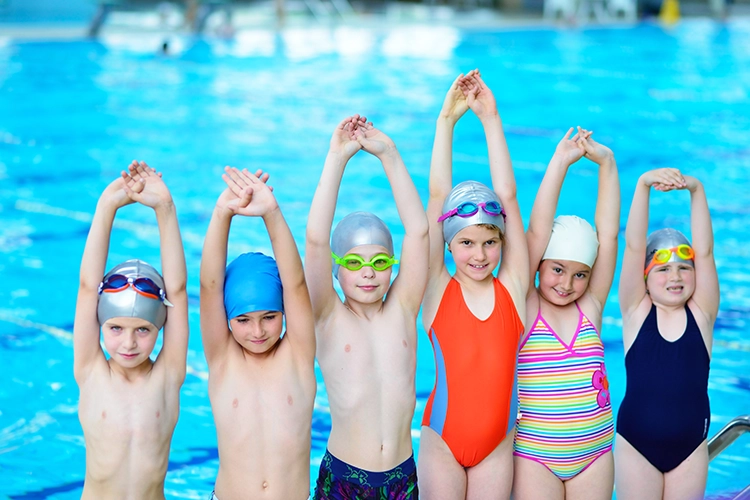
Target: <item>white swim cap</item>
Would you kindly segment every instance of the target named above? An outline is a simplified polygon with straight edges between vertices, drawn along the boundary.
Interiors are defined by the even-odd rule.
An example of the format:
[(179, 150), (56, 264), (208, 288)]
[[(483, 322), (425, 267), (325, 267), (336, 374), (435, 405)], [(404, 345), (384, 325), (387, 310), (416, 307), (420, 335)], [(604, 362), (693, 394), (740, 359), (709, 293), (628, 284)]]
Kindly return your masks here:
[[(379, 245), (385, 248), (389, 256), (393, 256), (393, 243), (391, 233), (383, 221), (372, 213), (359, 211), (349, 214), (340, 221), (333, 232), (331, 243), (331, 251), (339, 257), (342, 257), (353, 248), (363, 245)], [(337, 275), (340, 266), (333, 261), (332, 269), (333, 275), (338, 279)]]
[[(445, 200), (442, 207), (443, 215), (438, 222), (442, 220), (444, 240), (449, 245), (458, 232), (465, 228), (473, 225), (486, 224), (496, 225), (503, 234), (505, 231), (505, 216), (499, 198), (495, 192), (480, 182), (474, 181), (464, 181), (455, 186)], [(469, 216), (461, 216), (457, 212), (453, 215), (445, 216), (455, 211), (464, 204), (477, 209), (475, 213)], [(502, 214), (493, 215), (487, 211), (487, 203), (496, 204)], [(484, 208), (480, 208), (481, 203)]]
[(597, 257), (599, 244), (596, 232), (588, 222), (581, 218), (576, 216), (565, 215), (555, 218), (549, 242), (541, 260), (567, 260), (582, 263), (592, 268)]

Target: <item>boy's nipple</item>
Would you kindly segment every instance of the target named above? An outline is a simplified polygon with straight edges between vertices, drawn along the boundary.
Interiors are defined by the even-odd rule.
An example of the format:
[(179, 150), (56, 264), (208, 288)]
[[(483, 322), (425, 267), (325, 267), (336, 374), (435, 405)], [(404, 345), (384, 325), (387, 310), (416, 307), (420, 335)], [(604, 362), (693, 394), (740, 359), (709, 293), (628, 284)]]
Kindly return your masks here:
[(232, 403), (232, 407), (235, 408), (237, 408), (239, 403), (237, 398), (234, 398)]

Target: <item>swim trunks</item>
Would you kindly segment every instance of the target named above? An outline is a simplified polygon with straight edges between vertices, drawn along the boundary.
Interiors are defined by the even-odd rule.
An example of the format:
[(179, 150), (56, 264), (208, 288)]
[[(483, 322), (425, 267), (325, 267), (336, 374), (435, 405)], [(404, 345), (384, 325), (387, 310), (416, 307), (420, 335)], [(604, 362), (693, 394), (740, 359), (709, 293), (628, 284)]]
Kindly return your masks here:
[(682, 463), (706, 438), (710, 421), (710, 411), (708, 395), (708, 380), (710, 364), (710, 357), (698, 326), (689, 307), (685, 306), (687, 318), (685, 330), (681, 337), (672, 342), (663, 338), (658, 329), (657, 308), (653, 305), (625, 358), (627, 386), (625, 396), (620, 407), (617, 420), (617, 432), (656, 468), (663, 473), (672, 470)]
[(368, 471), (349, 465), (335, 457), (327, 450), (322, 460), (313, 499), (321, 500), (417, 500), (419, 496), (417, 483), (416, 466), (413, 455), (401, 464), (387, 471), (379, 472)]
[(562, 481), (571, 479), (591, 465), (596, 459), (611, 450), (614, 433), (614, 425), (604, 362), (604, 348), (596, 328), (575, 303), (579, 313), (578, 325), (570, 344), (566, 345), (547, 323), (539, 312), (529, 333), (520, 350), (518, 361), (518, 382), (520, 413), (514, 448), (514, 455), (541, 463)]
[(436, 383), (427, 403), (422, 424), (428, 426), (441, 436), (461, 466), (470, 467), (478, 464), (492, 452), (515, 426), (517, 414), (516, 365), (519, 342), (524, 329), (509, 292), (497, 278), (493, 280), (495, 300), (493, 312), (485, 321), (477, 319), (465, 303), (460, 285), (453, 277), (447, 286), (429, 333), (436, 360)]
[[(213, 491), (210, 496), (209, 500), (218, 500), (218, 498), (215, 493), (215, 491)], [(308, 496), (307, 500), (311, 500), (311, 496)]]

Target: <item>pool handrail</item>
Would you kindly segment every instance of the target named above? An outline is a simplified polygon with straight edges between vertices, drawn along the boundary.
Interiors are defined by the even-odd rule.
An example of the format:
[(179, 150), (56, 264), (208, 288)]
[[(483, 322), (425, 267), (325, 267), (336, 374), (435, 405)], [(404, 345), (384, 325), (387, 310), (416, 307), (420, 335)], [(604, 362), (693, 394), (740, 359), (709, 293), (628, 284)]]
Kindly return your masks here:
[(741, 415), (732, 420), (717, 433), (709, 439), (708, 443), (709, 461), (712, 460), (744, 433), (750, 432), (750, 415)]

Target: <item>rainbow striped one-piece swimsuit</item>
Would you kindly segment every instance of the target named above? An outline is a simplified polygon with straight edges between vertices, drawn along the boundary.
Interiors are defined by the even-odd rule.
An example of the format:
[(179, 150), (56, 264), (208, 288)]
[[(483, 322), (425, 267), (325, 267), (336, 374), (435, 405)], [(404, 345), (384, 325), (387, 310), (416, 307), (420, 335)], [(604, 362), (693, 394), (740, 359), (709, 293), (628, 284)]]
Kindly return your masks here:
[(514, 455), (539, 462), (544, 465), (562, 481), (570, 479), (585, 469), (599, 457), (611, 450), (614, 433), (614, 427), (604, 360), (604, 349), (596, 328), (582, 312), (576, 303), (579, 313), (579, 324), (570, 345), (566, 345), (549, 326), (539, 312), (529, 334), (521, 347), (518, 359), (518, 384), (520, 419), (517, 425)]

